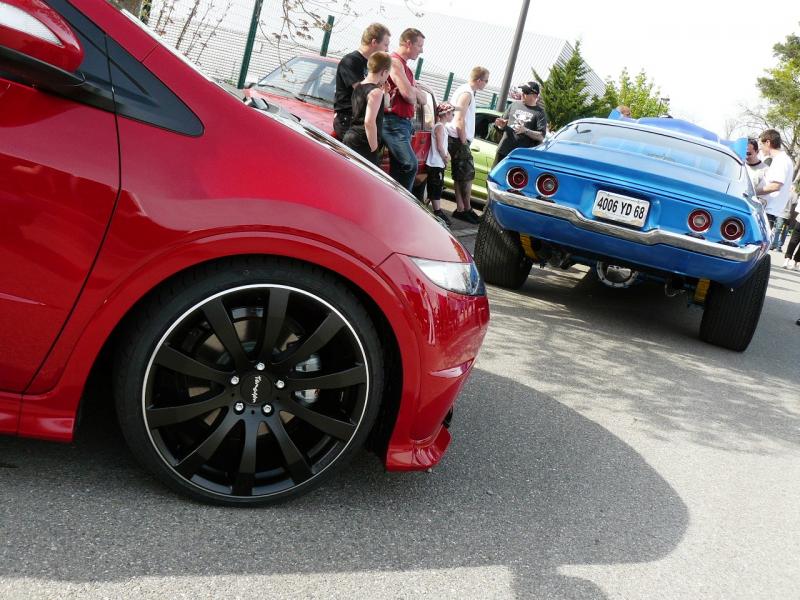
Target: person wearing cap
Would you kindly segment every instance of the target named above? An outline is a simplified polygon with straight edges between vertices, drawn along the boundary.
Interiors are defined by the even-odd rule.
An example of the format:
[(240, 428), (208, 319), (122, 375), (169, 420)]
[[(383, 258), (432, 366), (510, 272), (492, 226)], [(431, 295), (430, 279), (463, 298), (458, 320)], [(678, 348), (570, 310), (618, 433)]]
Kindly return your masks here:
[(436, 112), (437, 120), (431, 133), (431, 146), (426, 161), (427, 178), (426, 182), (427, 194), (433, 209), (433, 214), (440, 218), (449, 228), (451, 224), (449, 219), (441, 209), (441, 199), (444, 182), (444, 171), (450, 159), (448, 149), (447, 134), (444, 127), (453, 120), (455, 109), (449, 102), (442, 102), (437, 107)]
[(494, 166), (502, 160), (513, 150), (517, 148), (526, 148), (536, 146), (543, 141), (547, 128), (547, 120), (545, 110), (538, 105), (540, 86), (536, 81), (531, 81), (519, 86), (522, 98), (511, 103), (502, 116), (495, 119), (495, 128), (504, 134), (498, 146)]
[(472, 183), (475, 177), (475, 168), (470, 146), (475, 134), (475, 124), (476, 104), (475, 93), (484, 89), (489, 81), (489, 70), (484, 67), (476, 66), (471, 70), (468, 81), (457, 88), (453, 95), (454, 104), (456, 112), (453, 122), (445, 126), (448, 134), (448, 150), (451, 157), (451, 170), (457, 207), (451, 216), (475, 225), (479, 222), (479, 216), (471, 209), (471, 193)]

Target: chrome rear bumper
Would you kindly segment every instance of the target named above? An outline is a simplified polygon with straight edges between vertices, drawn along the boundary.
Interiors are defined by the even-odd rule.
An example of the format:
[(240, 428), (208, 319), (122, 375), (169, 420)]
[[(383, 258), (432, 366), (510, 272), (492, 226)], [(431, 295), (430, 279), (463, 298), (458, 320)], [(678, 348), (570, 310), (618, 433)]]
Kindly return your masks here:
[(556, 204), (552, 202), (505, 191), (496, 184), (491, 181), (487, 182), (490, 199), (528, 211), (566, 220), (578, 228), (650, 246), (662, 244), (714, 257), (741, 262), (747, 262), (753, 260), (761, 250), (760, 246), (751, 244), (743, 247), (734, 247), (689, 236), (660, 230), (640, 231), (605, 222), (590, 220), (573, 208)]

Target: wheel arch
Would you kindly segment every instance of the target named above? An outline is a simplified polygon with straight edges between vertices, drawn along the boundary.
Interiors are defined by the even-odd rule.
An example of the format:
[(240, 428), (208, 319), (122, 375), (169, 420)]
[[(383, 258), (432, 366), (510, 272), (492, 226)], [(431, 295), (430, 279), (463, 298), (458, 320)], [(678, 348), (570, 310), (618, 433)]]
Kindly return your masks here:
[[(84, 390), (94, 369), (108, 354), (133, 314), (157, 291), (174, 279), (211, 263), (226, 260), (276, 258), (306, 263), (329, 272), (350, 289), (363, 305), (377, 328), (385, 345), (387, 388), (378, 422), (369, 443), (379, 454), (387, 443), (399, 411), (400, 392), (406, 384), (415, 384), (413, 361), (403, 360), (405, 353), (400, 349), (416, 342), (398, 293), (369, 264), (339, 249), (310, 240), (282, 235), (266, 237), (211, 239), (196, 240), (191, 246), (157, 258), (161, 266), (153, 269), (141, 268), (116, 283), (98, 298), (81, 300), (53, 349), (23, 398), (18, 433), (22, 436), (65, 441), (72, 441)], [(196, 251), (198, 245), (203, 246), (201, 253)]]

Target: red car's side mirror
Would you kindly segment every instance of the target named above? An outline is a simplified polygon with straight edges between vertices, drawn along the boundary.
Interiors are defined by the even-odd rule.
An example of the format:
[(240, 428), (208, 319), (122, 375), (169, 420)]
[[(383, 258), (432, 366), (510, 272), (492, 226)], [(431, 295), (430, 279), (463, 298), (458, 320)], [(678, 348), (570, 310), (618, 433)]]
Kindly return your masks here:
[(67, 22), (49, 6), (40, 0), (0, 0), (0, 48), (10, 50), (2, 55), (8, 61), (15, 53), (47, 65), (73, 74), (83, 61), (84, 53), (79, 41)]

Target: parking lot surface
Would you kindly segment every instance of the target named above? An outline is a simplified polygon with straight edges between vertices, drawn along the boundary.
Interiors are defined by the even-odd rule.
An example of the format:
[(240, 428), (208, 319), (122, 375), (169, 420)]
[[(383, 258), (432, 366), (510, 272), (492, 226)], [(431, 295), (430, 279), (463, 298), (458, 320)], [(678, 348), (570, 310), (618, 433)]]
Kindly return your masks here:
[[(458, 402), (452, 428), (454, 440), (442, 463), (430, 473), (384, 473), (376, 457), (361, 452), (338, 480), (294, 502), (270, 508), (237, 510), (204, 506), (176, 496), (147, 476), (131, 459), (102, 390), (96, 390), (75, 443), (66, 445), (0, 436), (0, 596), (6, 598), (98, 597), (170, 598), (598, 598), (800, 598), (800, 326), (800, 274), (774, 267), (760, 326), (748, 351), (740, 354), (703, 344), (696, 335), (701, 312), (649, 285), (620, 291), (603, 288), (576, 268), (561, 272), (535, 269), (521, 291), (489, 288), (493, 321), (477, 365)], [(462, 242), (473, 243), (472, 230), (458, 228)]]

